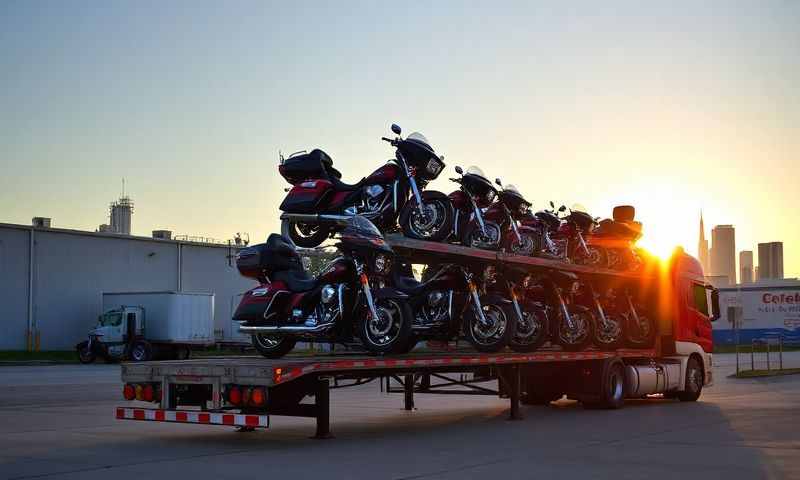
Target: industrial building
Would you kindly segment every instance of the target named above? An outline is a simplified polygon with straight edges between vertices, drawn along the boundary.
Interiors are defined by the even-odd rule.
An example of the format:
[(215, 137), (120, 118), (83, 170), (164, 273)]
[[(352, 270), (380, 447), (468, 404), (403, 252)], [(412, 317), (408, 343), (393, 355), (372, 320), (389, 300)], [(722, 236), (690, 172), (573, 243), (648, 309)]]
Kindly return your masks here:
[[(236, 245), (209, 244), (169, 239), (165, 232), (154, 232), (159, 238), (142, 237), (113, 233), (48, 228), (49, 222), (43, 220), (32, 226), (0, 223), (0, 322), (3, 332), (0, 336), (0, 350), (23, 350), (37, 347), (42, 350), (68, 350), (83, 340), (101, 312), (102, 292), (173, 291), (214, 293), (215, 297), (214, 325), (216, 341), (250, 341), (239, 334), (231, 318), (240, 294), (252, 286), (252, 281), (240, 276), (235, 266)], [(130, 224), (130, 217), (123, 211), (116, 224), (123, 232)]]

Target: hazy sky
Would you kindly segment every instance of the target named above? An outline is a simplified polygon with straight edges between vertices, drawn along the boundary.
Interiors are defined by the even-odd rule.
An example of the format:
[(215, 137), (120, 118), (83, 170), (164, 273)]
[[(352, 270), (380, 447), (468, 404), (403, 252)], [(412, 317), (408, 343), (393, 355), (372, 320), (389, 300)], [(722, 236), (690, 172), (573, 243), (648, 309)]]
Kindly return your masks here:
[(479, 164), (491, 175), (515, 184), (540, 208), (548, 201), (585, 204), (594, 215), (609, 215), (613, 204), (634, 203), (647, 232), (644, 243), (658, 249), (677, 243), (696, 253), (698, 214), (703, 207), (707, 226), (729, 222), (737, 227), (737, 249), (753, 248), (758, 241), (784, 240), (786, 273), (800, 276), (800, 1), (646, 2), (366, 2), (148, 2), (140, 1), (56, 2), (0, 1), (0, 222), (28, 224), (32, 216), (53, 216), (54, 226), (93, 230), (107, 219), (107, 203), (119, 196), (123, 176), (136, 206), (132, 228), (139, 235), (164, 227), (177, 233), (227, 238), (242, 230), (259, 240), (278, 228), (278, 207), (287, 185), (277, 173), (278, 153), (321, 147), (331, 155), (346, 180), (355, 181), (393, 155), (381, 138), (395, 121), (407, 132), (422, 131), (446, 159), (447, 170), (431, 188), (452, 190), (447, 178), (455, 165)]

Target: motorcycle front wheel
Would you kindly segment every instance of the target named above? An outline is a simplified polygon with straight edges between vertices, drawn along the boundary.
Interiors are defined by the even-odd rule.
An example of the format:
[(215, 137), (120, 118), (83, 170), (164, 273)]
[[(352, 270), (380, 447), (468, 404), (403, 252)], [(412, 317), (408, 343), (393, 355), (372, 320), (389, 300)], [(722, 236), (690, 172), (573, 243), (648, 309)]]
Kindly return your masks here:
[(625, 335), (625, 343), (629, 346), (633, 348), (651, 347), (655, 339), (655, 326), (650, 316), (642, 309), (637, 309), (638, 323), (629, 312), (625, 314), (626, 322), (624, 331)]
[(504, 246), (507, 251), (516, 255), (525, 256), (535, 256), (536, 252), (540, 251), (542, 246), (538, 237), (534, 235), (526, 233), (521, 233), (519, 240), (513, 230), (507, 234), (507, 238), (504, 242)]
[(294, 222), (282, 219), (281, 230), (282, 235), (289, 238), (296, 246), (304, 248), (311, 248), (321, 245), (330, 235), (330, 229), (326, 226), (303, 223)]
[(486, 231), (486, 236), (478, 223), (473, 223), (465, 229), (461, 242), (463, 246), (488, 250), (498, 250), (501, 242), (501, 231), (498, 224), (491, 222), (485, 222), (484, 226)]
[(409, 345), (411, 341), (411, 323), (414, 316), (408, 303), (400, 299), (375, 299), (374, 303), (378, 318), (373, 317), (369, 307), (365, 305), (361, 308), (357, 320), (356, 331), (365, 348), (371, 353), (382, 355), (404, 351)]
[(590, 311), (583, 309), (570, 309), (570, 315), (572, 322), (572, 327), (563, 314), (558, 314), (557, 323), (554, 332), (554, 339), (565, 351), (578, 351), (586, 348), (593, 343), (594, 326), (595, 320)]
[(400, 215), (400, 226), (405, 236), (413, 239), (433, 241), (442, 241), (450, 235), (453, 227), (454, 216), (452, 206), (448, 197), (441, 192), (431, 191), (424, 191), (422, 195), (422, 211), (417, 207), (417, 203), (414, 198), (407, 202)]
[(519, 308), (522, 310), (522, 319), (517, 318), (516, 327), (514, 334), (511, 339), (509, 345), (511, 349), (517, 352), (533, 352), (544, 344), (547, 340), (547, 316), (544, 309), (535, 305), (522, 303)]
[(485, 324), (482, 320), (474, 303), (464, 312), (464, 330), (466, 338), (475, 349), (481, 352), (490, 353), (500, 351), (510, 343), (516, 329), (516, 317), (512, 306), (500, 297), (493, 295), (489, 295), (480, 298)]
[(297, 340), (279, 335), (259, 333), (251, 336), (251, 342), (255, 349), (264, 357), (273, 359), (282, 357), (289, 353), (295, 346)]
[(599, 318), (596, 319), (595, 326), (594, 341), (598, 348), (605, 351), (613, 351), (620, 347), (624, 340), (623, 333), (623, 327), (626, 320), (624, 316), (612, 313), (606, 313), (605, 323)]

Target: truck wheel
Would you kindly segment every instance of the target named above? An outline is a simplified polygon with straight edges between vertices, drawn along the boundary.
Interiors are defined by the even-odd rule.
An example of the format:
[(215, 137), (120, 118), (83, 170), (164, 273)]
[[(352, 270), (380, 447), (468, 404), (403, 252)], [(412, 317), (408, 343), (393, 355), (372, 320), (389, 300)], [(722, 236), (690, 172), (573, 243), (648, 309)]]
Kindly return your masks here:
[(149, 342), (141, 340), (135, 342), (131, 347), (128, 357), (135, 362), (139, 362), (148, 361), (152, 359), (153, 353), (153, 349)]
[(296, 344), (296, 340), (288, 337), (276, 335), (262, 334), (254, 334), (251, 338), (252, 343), (256, 350), (263, 356), (267, 358), (280, 358), (284, 356), (292, 350)]
[(704, 380), (704, 374), (702, 366), (696, 357), (691, 356), (687, 362), (687, 366), (684, 390), (680, 392), (677, 392), (677, 396), (680, 401), (689, 402), (697, 401), (702, 391)]
[(622, 361), (615, 359), (606, 363), (600, 385), (599, 398), (595, 400), (584, 402), (584, 406), (588, 408), (611, 409), (619, 409), (624, 405), (625, 393), (625, 370)]
[(82, 342), (76, 347), (78, 356), (80, 363), (85, 364), (89, 364), (94, 362), (96, 358), (95, 353), (90, 350), (88, 346), (88, 342)]

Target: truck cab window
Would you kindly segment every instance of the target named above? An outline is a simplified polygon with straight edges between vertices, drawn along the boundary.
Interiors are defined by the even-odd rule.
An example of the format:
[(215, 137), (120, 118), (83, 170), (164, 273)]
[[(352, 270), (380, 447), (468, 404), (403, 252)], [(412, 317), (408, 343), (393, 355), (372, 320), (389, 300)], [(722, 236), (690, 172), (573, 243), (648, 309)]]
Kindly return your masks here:
[(107, 313), (101, 317), (101, 325), (106, 326), (120, 326), (122, 319), (122, 313)]
[(692, 284), (691, 290), (692, 300), (692, 304), (693, 308), (703, 315), (708, 317), (709, 315), (707, 292), (707, 289), (702, 285)]

